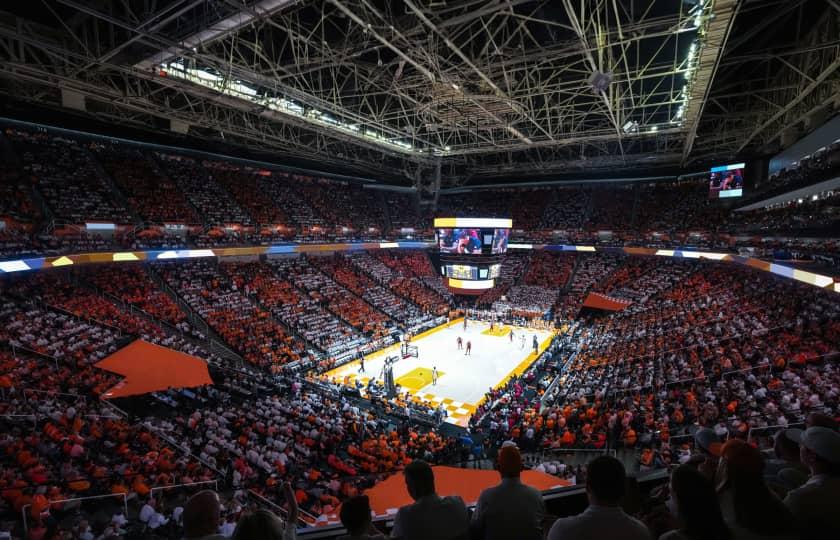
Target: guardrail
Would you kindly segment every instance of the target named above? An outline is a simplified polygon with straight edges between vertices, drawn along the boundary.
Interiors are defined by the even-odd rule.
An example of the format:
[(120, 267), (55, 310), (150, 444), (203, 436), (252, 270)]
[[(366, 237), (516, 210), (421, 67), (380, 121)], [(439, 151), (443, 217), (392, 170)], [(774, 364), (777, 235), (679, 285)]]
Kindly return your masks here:
[(58, 370), (58, 358), (54, 356), (49, 355), (21, 346), (14, 345), (9, 343), (0, 342), (0, 347), (11, 349), (13, 358), (17, 359), (17, 355), (19, 352), (45, 360), (52, 361)]
[(157, 486), (150, 489), (150, 497), (154, 497), (155, 492), (184, 487), (191, 487), (201, 485), (214, 484), (214, 491), (218, 491), (218, 480), (208, 480), (206, 481), (201, 481), (179, 484), (161, 486)]
[[(287, 522), (289, 514), (288, 510), (261, 495), (252, 489), (248, 487), (246, 494), (257, 499), (261, 503), (269, 506)], [(311, 527), (317, 523), (318, 518), (312, 514), (307, 512), (299, 508), (296, 526)]]
[[(64, 499), (52, 501), (49, 501), (49, 507), (50, 507), (56, 504), (74, 502), (80, 502), (84, 501), (115, 497), (122, 497), (123, 499), (124, 515), (128, 516), (127, 497), (126, 493), (112, 493), (110, 494), (100, 495), (76, 498)], [(27, 519), (28, 509), (33, 505), (29, 504), (25, 504), (21, 509), (24, 532), (24, 536), (28, 538), (28, 521)]]
[(798, 421), (782, 425), (782, 424), (775, 425), (750, 428), (748, 432), (747, 439), (748, 442), (753, 441), (753, 432), (762, 432), (774, 429), (786, 429), (790, 428), (799, 427), (804, 428), (805, 426), (804, 419)]

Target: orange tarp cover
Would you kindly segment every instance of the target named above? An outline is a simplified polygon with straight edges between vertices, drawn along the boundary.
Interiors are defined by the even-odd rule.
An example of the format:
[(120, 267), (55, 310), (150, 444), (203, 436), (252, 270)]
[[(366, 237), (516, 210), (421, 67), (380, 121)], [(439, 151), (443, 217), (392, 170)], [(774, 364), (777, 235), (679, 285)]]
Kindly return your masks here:
[(98, 363), (96, 367), (122, 375), (126, 378), (102, 395), (106, 399), (136, 395), (165, 390), (169, 388), (188, 388), (212, 384), (206, 363), (200, 358), (141, 340), (137, 340)]
[[(467, 505), (475, 504), (482, 490), (497, 485), (500, 481), (500, 474), (493, 470), (480, 470), (441, 466), (434, 466), (435, 487), (439, 496), (459, 495)], [(371, 508), (378, 517), (393, 514), (400, 507), (414, 502), (407, 491), (403, 475), (397, 472), (365, 492), (369, 499)], [(541, 491), (570, 485), (569, 482), (539, 471), (527, 470), (521, 474), (522, 482)]]
[(583, 307), (613, 311), (621, 311), (633, 303), (631, 301), (615, 298), (599, 293), (589, 293), (589, 294), (584, 302)]

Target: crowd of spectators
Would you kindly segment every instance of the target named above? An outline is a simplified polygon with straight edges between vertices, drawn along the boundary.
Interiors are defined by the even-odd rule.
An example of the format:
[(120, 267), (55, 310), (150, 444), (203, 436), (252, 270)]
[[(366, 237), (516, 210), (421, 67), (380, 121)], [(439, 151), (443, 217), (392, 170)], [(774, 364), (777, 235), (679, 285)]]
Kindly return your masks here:
[(32, 196), (32, 183), (26, 179), (24, 174), (10, 163), (5, 162), (0, 165), (0, 217), (7, 217), (24, 224), (32, 224), (40, 218), (40, 211)]
[(135, 307), (157, 319), (173, 326), (184, 332), (190, 332), (190, 326), (186, 322), (187, 316), (172, 298), (156, 286), (152, 281), (145, 268), (140, 263), (122, 265), (95, 267), (84, 273), (84, 278), (104, 292), (117, 298), (131, 306)]
[(130, 146), (119, 144), (93, 146), (94, 153), (106, 171), (114, 181), (116, 185), (125, 195), (130, 205), (145, 222), (158, 224), (165, 223), (174, 223), (195, 224), (200, 223), (200, 219), (194, 208), (188, 202), (184, 191), (162, 172), (151, 158)]
[(376, 281), (396, 294), (408, 300), (418, 307), (411, 320), (406, 321), (407, 326), (414, 326), (421, 325), (431, 319), (433, 315), (443, 315), (448, 309), (447, 302), (438, 294), (426, 286), (417, 276), (415, 271), (411, 269), (412, 264), (416, 264), (415, 259), (410, 255), (403, 256), (386, 253), (379, 256), (367, 253), (353, 255), (349, 259), (352, 264), (370, 276)]
[(483, 292), (476, 301), (477, 306), (484, 308), (489, 307), (507, 293), (512, 286), (519, 281), (528, 262), (529, 255), (525, 253), (509, 251), (502, 258), (500, 274), (494, 283), (494, 287)]
[(223, 174), (228, 169), (228, 164), (213, 162), (201, 161), (184, 156), (180, 156), (157, 153), (157, 158), (165, 170), (183, 192), (189, 202), (198, 212), (204, 223), (209, 226), (244, 225), (252, 225), (252, 217), (237, 204), (232, 195), (214, 180), (214, 174)]
[[(362, 403), (299, 374), (300, 369), (323, 368), (392, 343), (392, 333), (420, 327), (453, 308), (453, 298), (424, 252), (383, 250), (342, 255), (153, 263), (147, 268), (127, 263), (3, 278), (0, 282), (0, 346), (0, 381), (3, 434), (0, 438), (0, 500), (18, 513), (28, 504), (35, 531), (55, 527), (50, 501), (76, 494), (123, 493), (137, 500), (144, 531), (179, 521), (150, 496), (152, 487), (216, 478), (280, 504), (288, 499), (286, 479), (295, 504), (309, 516), (327, 515), (384, 476), (404, 468), (416, 500), (435, 495), (420, 459), (446, 464), (461, 456), (463, 443), (409, 418), (412, 410), (436, 413), (433, 406), (398, 398)], [(766, 474), (750, 445), (752, 433), (802, 423), (815, 414), (838, 415), (840, 372), (836, 364), (840, 339), (840, 304), (833, 293), (753, 270), (706, 262), (596, 254), (559, 254), (537, 250), (505, 255), (498, 289), (479, 298), (477, 304), (540, 316), (553, 309), (561, 331), (544, 356), (501, 388), (490, 390), (470, 422), (471, 433), (508, 479), (519, 476), (508, 440), (529, 452), (615, 449), (636, 454), (642, 470), (680, 465), (671, 480), (671, 517), (679, 518), (679, 531), (665, 538), (692, 538), (697, 525), (686, 506), (686, 483), (707, 503), (717, 497), (721, 516), (704, 506), (719, 539), (768, 533), (738, 502), (746, 490), (776, 516), (780, 538), (824, 526), (828, 515), (812, 492), (836, 487), (836, 454), (823, 451), (832, 434), (780, 430), (778, 453), (800, 474)], [(266, 238), (329, 240), (392, 232), (415, 220), (427, 229), (413, 197), (368, 190), (347, 183), (260, 170), (71, 139), (42, 132), (6, 130), (23, 166), (0, 171), (0, 193), (22, 203), (0, 202), (0, 214), (22, 221), (39, 219), (39, 197), (51, 218), (68, 223), (102, 220), (128, 224), (133, 213), (150, 222), (199, 220), (222, 230), (227, 224), (289, 227), (294, 236), (272, 229)], [(441, 212), (512, 216), (523, 229), (544, 227), (543, 238), (556, 238), (555, 229), (584, 229), (605, 244), (637, 242), (640, 236), (625, 231), (716, 229), (726, 224), (770, 230), (829, 227), (836, 223), (836, 196), (733, 216), (712, 203), (692, 204), (702, 191), (695, 183), (603, 189), (507, 189), (442, 197)], [(174, 388), (155, 398), (171, 405), (169, 415), (149, 406), (141, 423), (125, 417), (97, 400), (117, 379), (91, 365), (137, 337), (199, 356), (224, 373), (213, 388), (194, 391), (187, 407)], [(102, 251), (117, 245), (232, 245), (265, 241), (261, 230), (209, 231), (182, 239), (22, 232), (0, 229), (2, 254)], [(618, 469), (602, 460), (585, 474), (550, 462), (542, 469), (586, 481), (593, 512), (554, 524), (548, 538), (562, 538), (601, 520), (637, 529), (638, 523), (616, 513)], [(726, 444), (714, 451), (722, 463), (717, 494), (684, 466), (694, 464), (692, 452), (710, 447), (698, 432)], [(587, 293), (595, 291), (632, 302), (625, 310), (607, 316), (578, 311)], [(474, 514), (473, 534), (492, 538), (492, 497), (485, 496)], [(228, 366), (202, 345), (208, 337), (221, 339), (249, 364)], [(212, 529), (230, 533), (251, 518), (234, 509), (214, 520)], [(801, 167), (807, 174), (832, 175), (837, 162), (830, 151)], [(399, 512), (394, 536), (412, 538), (413, 509)], [(769, 498), (760, 485), (766, 475), (773, 489), (793, 492), (784, 503)], [(187, 321), (202, 318), (212, 336), (202, 335)], [(805, 253), (836, 250), (836, 245), (821, 243)], [(155, 273), (173, 290), (168, 294), (155, 285)], [(88, 526), (78, 522), (74, 535), (87, 538)], [(809, 183), (791, 176), (785, 186)], [(600, 235), (600, 229), (616, 229), (616, 236)], [(809, 471), (813, 477), (796, 493)], [(400, 204), (416, 210), (402, 215)]]
[(321, 257), (313, 258), (312, 262), (322, 271), (343, 287), (363, 300), (377, 310), (385, 314), (391, 319), (398, 322), (404, 326), (413, 326), (423, 321), (424, 315), (418, 307), (397, 296), (387, 288), (380, 285), (353, 263), (354, 257), (337, 254), (330, 257)]
[(298, 272), (298, 261), (290, 258), (271, 259), (266, 263), (242, 263), (232, 269), (240, 280), (245, 283), (245, 291), (247, 295), (255, 297), (260, 304), (271, 311), (273, 315), (283, 322), (309, 343), (337, 359), (349, 354), (354, 354), (357, 349), (368, 344), (360, 332), (331, 313), (319, 300), (303, 290), (296, 288), (291, 280)]
[(79, 224), (88, 221), (105, 221), (119, 223), (133, 223), (130, 211), (119, 202), (105, 180), (90, 150), (83, 142), (44, 132), (34, 132), (6, 129), (6, 135), (12, 142), (22, 163), (23, 174), (30, 177), (49, 208), (52, 219), (60, 223)]
[(298, 287), (307, 293), (309, 297), (322, 304), (333, 313), (359, 332), (371, 339), (389, 339), (388, 326), (393, 322), (383, 313), (375, 310), (361, 298), (340, 286), (336, 281), (313, 265), (310, 259), (299, 258), (294, 264), (294, 268), (289, 270), (286, 277)]
[[(345, 181), (265, 169), (246, 164), (200, 159), (173, 153), (152, 152), (129, 143), (101, 142), (48, 132), (6, 129), (12, 154), (0, 174), (5, 206), (0, 209), (0, 217), (13, 220), (14, 232), (2, 232), (0, 253), (7, 255), (68, 253), (73, 251), (184, 246), (206, 247), (298, 242), (359, 241), (408, 238), (432, 240), (431, 214), (421, 210), (417, 195), (370, 189)], [(593, 244), (601, 246), (711, 247), (732, 250), (734, 234), (757, 232), (781, 237), (824, 232), (836, 224), (837, 199), (827, 192), (806, 201), (741, 213), (732, 210), (740, 205), (709, 198), (704, 179), (629, 185), (490, 189), (475, 192), (441, 195), (436, 214), (513, 217), (512, 240), (527, 242)], [(792, 188), (835, 173), (834, 150), (828, 149), (780, 176), (798, 175), (799, 180), (778, 184)], [(139, 217), (148, 227), (168, 223), (201, 225), (200, 230), (184, 230), (178, 236), (153, 228), (100, 235), (78, 231), (93, 221), (132, 225)], [(54, 230), (63, 224), (71, 228)]]
[(232, 348), (251, 363), (273, 370), (280, 370), (283, 365), (293, 362), (307, 362), (311, 359), (304, 342), (287, 332), (268, 312), (251, 301), (245, 291), (246, 278), (235, 274), (237, 263), (219, 263), (201, 260), (187, 263), (156, 263), (153, 268), (187, 303), (191, 309), (201, 316)]
[(544, 447), (598, 448), (609, 442), (612, 446), (638, 449), (644, 466), (678, 464), (680, 445), (671, 445), (671, 437), (681, 438), (697, 425), (713, 428), (718, 435), (746, 437), (750, 429), (797, 422), (808, 412), (835, 413), (840, 393), (840, 374), (836, 368), (839, 302), (828, 293), (736, 269), (684, 263), (648, 269), (671, 286), (646, 289), (629, 310), (576, 327), (572, 340), (579, 347), (563, 364), (561, 383), (563, 390), (551, 401), (542, 401), (543, 412), (525, 397), (507, 409), (521, 411), (512, 423), (504, 424), (504, 435), (516, 439), (530, 433)]

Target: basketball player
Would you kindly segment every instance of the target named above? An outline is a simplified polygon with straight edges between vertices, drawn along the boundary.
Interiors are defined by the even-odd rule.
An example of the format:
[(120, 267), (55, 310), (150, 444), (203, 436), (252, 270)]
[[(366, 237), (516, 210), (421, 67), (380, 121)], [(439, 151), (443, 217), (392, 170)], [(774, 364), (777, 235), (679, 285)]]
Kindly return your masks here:
[(463, 328), (466, 332), (467, 328), (467, 319), (466, 314), (464, 318)]
[(458, 350), (462, 350), (463, 348), (463, 341), (461, 336), (458, 336), (457, 341), (457, 348)]
[(432, 384), (435, 385), (436, 385), (438, 377), (438, 373), (436, 367), (433, 367), (432, 374)]
[(358, 372), (361, 373), (365, 373), (364, 355), (360, 352), (358, 354), (360, 362), (360, 367)]
[(465, 355), (471, 355), (471, 341), (468, 340), (466, 344), (466, 348)]
[(514, 337), (514, 332), (511, 328), (511, 330), (509, 334), (509, 339), (510, 343), (513, 343)]
[(538, 351), (539, 345), (538, 340), (536, 335), (534, 335), (533, 338), (532, 344), (534, 352), (535, 353), (539, 352)]
[(524, 333), (520, 335), (520, 348), (523, 349), (524, 349), (526, 340), (525, 334)]

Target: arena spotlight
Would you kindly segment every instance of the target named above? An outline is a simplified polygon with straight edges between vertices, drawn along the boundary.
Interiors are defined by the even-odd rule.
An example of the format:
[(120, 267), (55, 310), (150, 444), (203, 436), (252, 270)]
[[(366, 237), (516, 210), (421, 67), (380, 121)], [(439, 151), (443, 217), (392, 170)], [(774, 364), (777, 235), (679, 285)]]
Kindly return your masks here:
[(630, 133), (638, 131), (638, 127), (639, 125), (637, 121), (628, 121), (623, 125), (622, 130), (626, 133)]
[(588, 80), (588, 82), (594, 94), (599, 94), (606, 91), (611, 83), (613, 78), (613, 72), (607, 72), (593, 71)]

